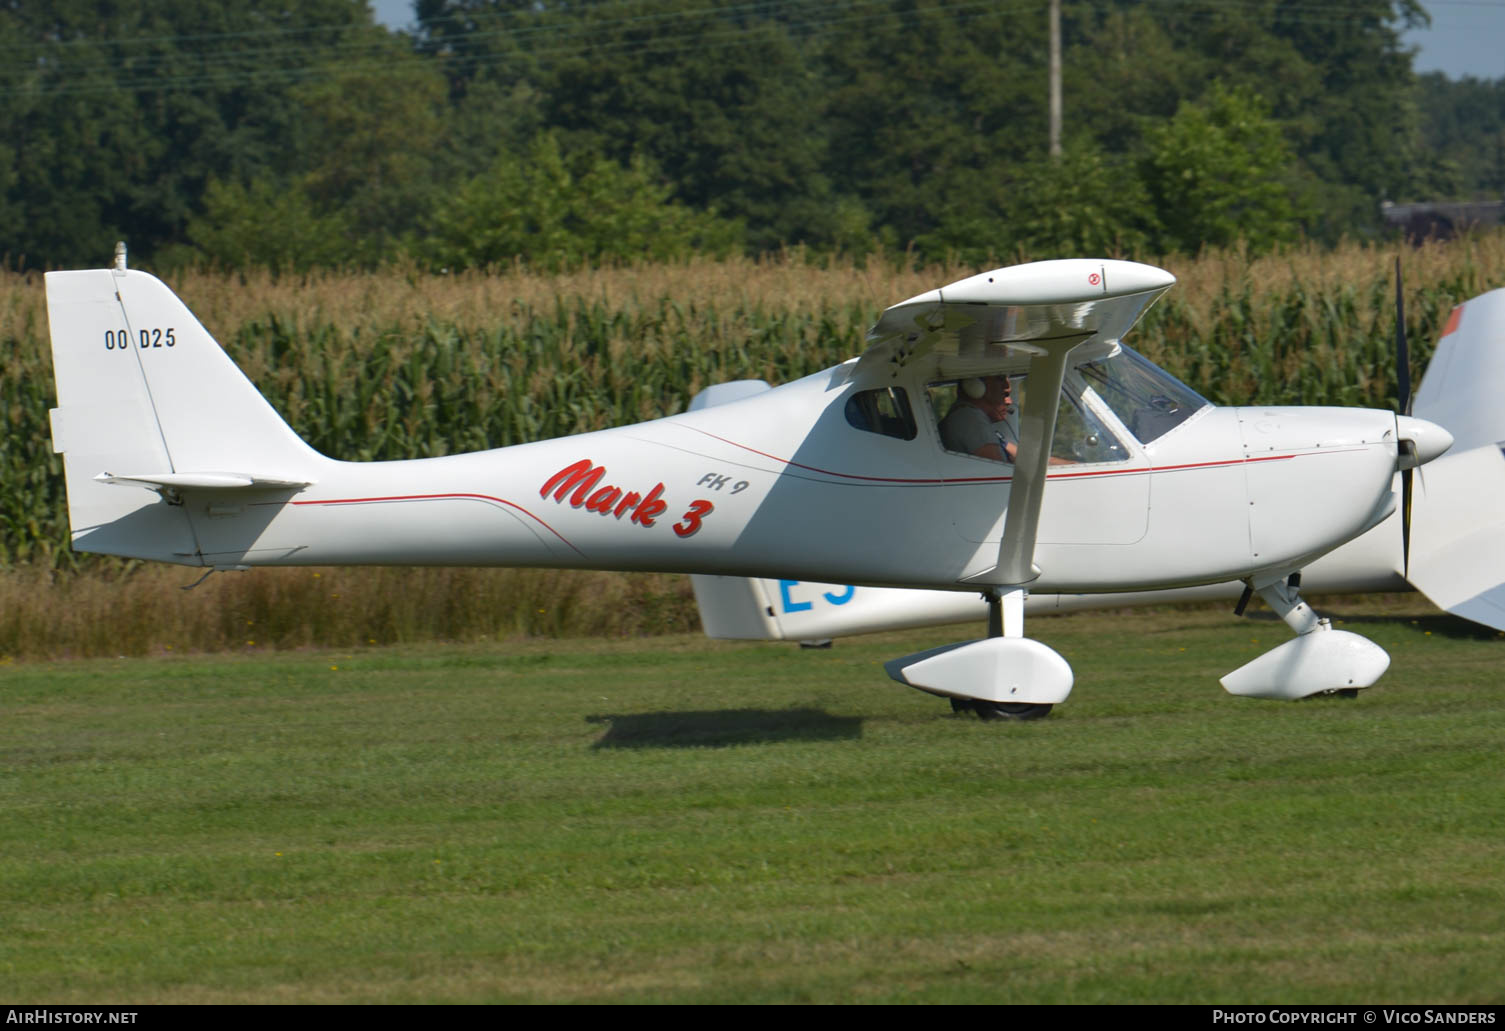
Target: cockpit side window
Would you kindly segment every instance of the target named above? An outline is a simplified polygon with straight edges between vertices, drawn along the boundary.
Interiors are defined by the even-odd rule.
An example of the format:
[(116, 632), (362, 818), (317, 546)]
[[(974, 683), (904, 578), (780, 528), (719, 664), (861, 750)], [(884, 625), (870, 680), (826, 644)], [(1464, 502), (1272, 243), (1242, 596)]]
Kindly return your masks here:
[(948, 451), (996, 461), (1011, 462), (1018, 442), (1017, 423), (1011, 396), (1013, 385), (1020, 378), (996, 374), (988, 376), (936, 382), (926, 385), (927, 399), (937, 419), (937, 431), (943, 448)]
[[(931, 409), (939, 416), (938, 431), (943, 448), (950, 452), (1011, 462), (1019, 441), (1017, 418), (1028, 389), (1028, 375), (1018, 374), (1006, 377), (1011, 387), (1003, 418), (989, 422), (1000, 410), (993, 408), (990, 416), (980, 389), (987, 379), (1002, 380), (1001, 376), (937, 382), (926, 386)], [(1069, 378), (1063, 388), (1051, 449), (1051, 465), (1126, 461), (1130, 454), (1117, 435), (1081, 400), (1082, 382)], [(966, 388), (970, 382), (970, 396)]]
[(1193, 390), (1124, 345), (1113, 358), (1079, 367), (1081, 375), (1101, 399), (1140, 442), (1148, 445), (1210, 404)]
[(917, 437), (917, 425), (905, 389), (892, 386), (853, 393), (845, 405), (845, 416), (850, 425), (860, 430), (876, 433), (908, 441)]

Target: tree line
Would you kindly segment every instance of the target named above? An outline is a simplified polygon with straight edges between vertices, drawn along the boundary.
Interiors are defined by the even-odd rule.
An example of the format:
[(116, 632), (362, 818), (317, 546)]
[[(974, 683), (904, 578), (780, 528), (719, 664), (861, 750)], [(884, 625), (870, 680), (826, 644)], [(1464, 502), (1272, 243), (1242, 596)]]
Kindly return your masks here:
[(416, 31), (397, 34), (375, 24), (363, 0), (310, 0), (232, 4), (216, 0), (13, 0), (0, 18), (0, 251), (14, 267), (99, 265), (119, 238), (156, 266), (370, 267), (400, 260), (431, 270), (522, 264), (537, 268), (789, 249), (859, 256), (876, 251), (976, 262), (1087, 253), (1141, 256), (1241, 243), (1257, 251), (1300, 238), (1327, 241), (1379, 233), (1379, 202), (1499, 192), (1505, 173), (1499, 84), (1415, 76), (1399, 33), (1427, 17), (1417, 0), (1064, 0), (1066, 142), (1059, 159), (1047, 156), (1047, 0), (415, 0)]

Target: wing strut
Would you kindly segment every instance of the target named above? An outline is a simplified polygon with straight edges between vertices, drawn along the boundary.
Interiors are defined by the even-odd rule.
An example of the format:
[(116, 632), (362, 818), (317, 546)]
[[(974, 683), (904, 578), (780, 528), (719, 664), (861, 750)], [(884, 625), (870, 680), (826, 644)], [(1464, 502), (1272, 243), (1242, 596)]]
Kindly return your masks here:
[[(1150, 304), (1175, 282), (1167, 272), (1130, 262), (1075, 259), (1039, 263), (982, 273), (886, 309), (869, 335), (871, 345), (857, 365), (878, 379), (885, 368), (893, 378), (903, 366), (931, 352), (933, 367), (945, 375), (948, 361), (963, 373), (976, 357), (1002, 349), (1029, 357), (1027, 385), (1008, 503), (996, 561), (963, 577), (963, 582), (983, 587), (989, 597), (989, 637), (899, 657), (884, 665), (892, 678), (915, 688), (950, 698), (955, 711), (971, 710), (983, 718), (1037, 719), (1069, 696), (1074, 679), (1069, 664), (1049, 646), (1024, 636), (1023, 606), (1028, 585), (1041, 576), (1033, 561), (1062, 388), (1075, 352), (1081, 362), (1094, 358), (1080, 347), (1101, 347), (1104, 358)], [(985, 547), (977, 561), (989, 563)]]
[(1062, 388), (1072, 351), (1091, 337), (1091, 333), (1010, 345), (1031, 354), (1023, 408), (1020, 414), (1018, 445), (1004, 529), (1000, 542), (998, 563), (994, 568), (968, 577), (968, 581), (1002, 585), (1024, 585), (1037, 579), (1041, 571), (1032, 564)]
[(1020, 438), (997, 565), (967, 579), (989, 585), (989, 636), (981, 640), (946, 646), (892, 660), (884, 666), (894, 680), (930, 692), (951, 697), (954, 711), (974, 710), (981, 718), (1035, 719), (1048, 714), (1053, 704), (1067, 698), (1075, 679), (1066, 661), (1049, 646), (1023, 636), (1025, 585), (1041, 575), (1032, 562), (1062, 387), (1072, 351), (1092, 337), (1091, 333), (1009, 344), (1030, 354), (1029, 380), (1020, 421)]

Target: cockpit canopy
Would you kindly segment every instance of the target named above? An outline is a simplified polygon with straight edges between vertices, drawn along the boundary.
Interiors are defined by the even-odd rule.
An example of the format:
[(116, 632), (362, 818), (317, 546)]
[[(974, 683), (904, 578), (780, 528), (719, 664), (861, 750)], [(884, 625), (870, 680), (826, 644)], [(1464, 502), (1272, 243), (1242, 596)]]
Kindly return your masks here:
[[(1051, 454), (1056, 463), (1108, 463), (1128, 459), (1131, 439), (1148, 446), (1210, 404), (1202, 396), (1127, 346), (1116, 343), (1108, 347), (1095, 347), (1088, 360), (1066, 373)], [(855, 428), (907, 441), (916, 439), (926, 408), (945, 450), (971, 455), (981, 452), (948, 438), (946, 418), (964, 400), (969, 382), (975, 394), (982, 378), (1007, 377), (1012, 387), (1012, 404), (1021, 405), (1028, 390), (1027, 357), (1000, 354), (988, 368), (977, 367), (973, 375), (935, 379), (925, 383), (923, 399), (912, 399), (903, 386), (893, 385), (855, 392), (846, 400), (846, 421)], [(1017, 440), (1017, 408), (1006, 418), (993, 423), (1000, 449), (1006, 453)]]

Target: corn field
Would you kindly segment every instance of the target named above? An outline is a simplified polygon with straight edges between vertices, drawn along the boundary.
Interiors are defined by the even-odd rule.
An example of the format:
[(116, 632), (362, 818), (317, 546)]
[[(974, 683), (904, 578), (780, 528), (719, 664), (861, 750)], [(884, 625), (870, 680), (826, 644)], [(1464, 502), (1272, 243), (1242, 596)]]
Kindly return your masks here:
[[(976, 270), (958, 267), (912, 268), (900, 261), (816, 265), (797, 252), (774, 259), (635, 266), (548, 276), (506, 270), (439, 278), (401, 267), (378, 273), (318, 273), (302, 278), (186, 272), (168, 281), (298, 433), (325, 454), (352, 461), (423, 457), (502, 446), (633, 422), (681, 411), (696, 391), (720, 381), (750, 377), (785, 383), (861, 352), (865, 331), (883, 307)], [(1395, 248), (1353, 244), (1333, 250), (1302, 248), (1250, 260), (1236, 251), (1161, 261), (1180, 281), (1129, 338), (1133, 345), (1216, 403), (1317, 404), (1391, 407), (1396, 393), (1393, 349)], [(83, 570), (125, 576), (131, 565), (101, 563), (69, 551), (61, 462), (51, 449), (47, 412), (54, 402), (42, 278), (0, 272), (0, 404), (8, 430), (0, 442), (0, 570), (55, 580)], [(1452, 305), (1500, 284), (1505, 274), (1505, 233), (1401, 250), (1413, 370), (1422, 370)], [(688, 596), (663, 586), (677, 608), (666, 624), (681, 625)]]

